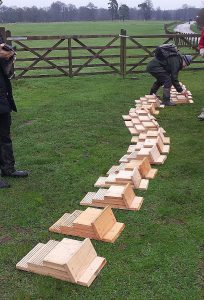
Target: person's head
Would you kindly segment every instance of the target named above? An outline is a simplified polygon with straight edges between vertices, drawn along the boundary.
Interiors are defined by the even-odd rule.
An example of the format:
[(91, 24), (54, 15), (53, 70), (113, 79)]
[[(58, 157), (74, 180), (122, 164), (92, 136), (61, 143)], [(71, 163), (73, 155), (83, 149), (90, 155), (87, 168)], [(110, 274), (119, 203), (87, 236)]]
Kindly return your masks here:
[(192, 60), (192, 56), (190, 55), (182, 55), (183, 63), (183, 68), (184, 68), (190, 65), (190, 64)]

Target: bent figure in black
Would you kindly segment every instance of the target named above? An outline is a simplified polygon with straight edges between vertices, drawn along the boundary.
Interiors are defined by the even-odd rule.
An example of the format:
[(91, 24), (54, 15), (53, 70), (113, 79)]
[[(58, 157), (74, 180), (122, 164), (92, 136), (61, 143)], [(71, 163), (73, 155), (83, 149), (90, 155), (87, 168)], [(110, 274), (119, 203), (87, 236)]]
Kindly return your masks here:
[(156, 78), (156, 80), (153, 85), (150, 91), (150, 94), (156, 94), (160, 87), (163, 86), (163, 104), (166, 106), (174, 106), (175, 104), (170, 101), (170, 90), (172, 85), (174, 86), (177, 91), (183, 95), (187, 96), (187, 91), (183, 89), (179, 82), (178, 77), (179, 71), (191, 64), (192, 56), (190, 55), (182, 55), (178, 54), (180, 55), (174, 55), (170, 56), (165, 59), (161, 60), (157, 59), (156, 57), (148, 63), (147, 67), (147, 71), (154, 77)]

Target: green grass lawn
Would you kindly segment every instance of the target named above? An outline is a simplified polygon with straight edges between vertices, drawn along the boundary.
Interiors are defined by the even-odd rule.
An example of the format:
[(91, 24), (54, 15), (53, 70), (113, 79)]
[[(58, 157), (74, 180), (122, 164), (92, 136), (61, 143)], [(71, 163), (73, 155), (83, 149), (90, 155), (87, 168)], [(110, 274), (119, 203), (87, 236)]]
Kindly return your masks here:
[(4, 24), (7, 29), (11, 31), (12, 35), (55, 35), (57, 34), (62, 35), (97, 34), (115, 34), (119, 33), (121, 28), (127, 30), (129, 35), (140, 34), (163, 34), (164, 32), (163, 25), (169, 22), (163, 21), (124, 21), (126, 22), (118, 21), (100, 21), (95, 22), (89, 21), (91, 22), (71, 22), (61, 23), (63, 22), (55, 23), (32, 23)]
[(198, 23), (195, 23), (191, 25), (191, 30), (195, 32), (195, 33), (199, 33), (200, 35), (201, 31), (198, 27), (197, 24)]
[(1, 299), (117, 299), (149, 299), (168, 300), (204, 299), (204, 201), (204, 189), (203, 185), (204, 171), (204, 122), (197, 121), (197, 116), (204, 105), (203, 94), (203, 86), (204, 76), (202, 72), (186, 72), (180, 75), (181, 80), (193, 94), (195, 104), (163, 109), (158, 117), (159, 124), (166, 129), (167, 135), (171, 137), (171, 150), (167, 160), (159, 169), (157, 177), (151, 181), (147, 192), (136, 192), (144, 197), (144, 204), (139, 212), (133, 212), (114, 210), (117, 220), (126, 224), (125, 230), (114, 244), (93, 241), (97, 253), (107, 259), (107, 264), (89, 289), (50, 278), (16, 270), (14, 265), (39, 242), (45, 243), (50, 239), (61, 240), (64, 236), (47, 232), (49, 227), (63, 214), (78, 209), (85, 209), (78, 204), (87, 192), (96, 190), (93, 186), (98, 177), (105, 174), (112, 165), (117, 164), (119, 159), (125, 154), (130, 143), (131, 137), (122, 120), (122, 114), (127, 114), (129, 109), (134, 106), (134, 100), (148, 93), (153, 78), (146, 75), (138, 75), (138, 80), (122, 79), (118, 76), (107, 76), (80, 78), (64, 78), (20, 80), (13, 83), (15, 97), (19, 112), (13, 115), (12, 133), (17, 167), (30, 170), (30, 177), (20, 180), (8, 179), (13, 188), (0, 191), (1, 208), (0, 213), (0, 275)]

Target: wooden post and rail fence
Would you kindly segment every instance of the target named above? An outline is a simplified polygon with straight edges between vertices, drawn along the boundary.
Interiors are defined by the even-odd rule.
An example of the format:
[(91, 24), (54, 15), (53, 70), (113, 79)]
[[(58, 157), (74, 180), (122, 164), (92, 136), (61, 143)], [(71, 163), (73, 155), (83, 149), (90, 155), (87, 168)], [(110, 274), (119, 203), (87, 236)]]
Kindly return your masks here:
[(44, 36), (13, 36), (11, 32), (2, 27), (0, 27), (0, 34), (5, 42), (15, 47), (17, 54), (17, 58), (14, 65), (14, 79), (30, 78), (57, 77), (67, 76), (71, 78), (75, 76), (80, 76), (104, 74), (116, 74), (120, 75), (124, 78), (132, 74), (145, 73), (147, 63), (154, 55), (154, 50), (158, 45), (166, 43), (175, 43), (182, 54), (190, 54), (194, 57), (191, 66), (185, 70), (204, 70), (204, 61), (199, 58), (199, 52), (197, 48), (199, 39), (199, 34), (185, 34), (171, 33), (151, 35), (128, 35), (127, 31), (122, 29), (120, 34), (106, 35), (66, 35)]

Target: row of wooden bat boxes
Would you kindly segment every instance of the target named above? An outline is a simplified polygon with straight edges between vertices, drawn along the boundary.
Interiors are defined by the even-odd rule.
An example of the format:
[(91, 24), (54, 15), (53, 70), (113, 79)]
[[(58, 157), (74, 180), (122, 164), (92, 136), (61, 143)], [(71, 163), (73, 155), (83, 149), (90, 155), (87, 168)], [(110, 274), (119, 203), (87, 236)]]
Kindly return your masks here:
[[(154, 117), (149, 114), (151, 110), (157, 113), (156, 109), (160, 103), (155, 104), (155, 98), (149, 97), (154, 101), (148, 106), (142, 107), (131, 110), (129, 116), (123, 117), (132, 124), (126, 123), (127, 126), (133, 126), (136, 130), (132, 139), (126, 155), (121, 158), (118, 165), (112, 166), (108, 172), (106, 177), (100, 177), (94, 185), (100, 189), (96, 192), (90, 192), (81, 200), (80, 205), (89, 206), (86, 210), (76, 210), (71, 213), (66, 213), (48, 229), (52, 232), (85, 238), (85, 240), (81, 241), (65, 238), (61, 242), (50, 240), (47, 244), (39, 243), (16, 265), (17, 269), (49, 276), (84, 286), (90, 286), (97, 275), (106, 263), (106, 259), (98, 256), (90, 240), (91, 239), (112, 243), (117, 239), (125, 227), (125, 223), (118, 223), (112, 211), (113, 208), (137, 211), (141, 208), (143, 202), (143, 198), (136, 195), (134, 189), (146, 190), (148, 187), (149, 180), (155, 178), (158, 170), (151, 167), (152, 164), (163, 164), (169, 151), (170, 145), (170, 139), (164, 136), (165, 131), (159, 127)], [(140, 120), (142, 127), (135, 127)], [(150, 124), (145, 126), (145, 122)], [(153, 125), (149, 126), (152, 121)]]

